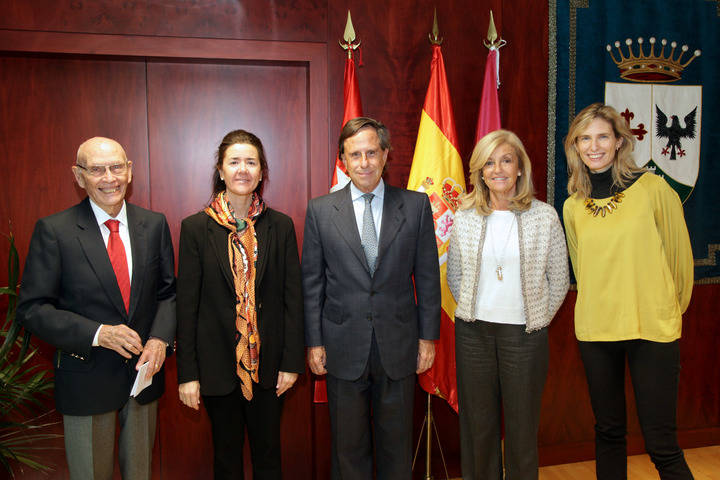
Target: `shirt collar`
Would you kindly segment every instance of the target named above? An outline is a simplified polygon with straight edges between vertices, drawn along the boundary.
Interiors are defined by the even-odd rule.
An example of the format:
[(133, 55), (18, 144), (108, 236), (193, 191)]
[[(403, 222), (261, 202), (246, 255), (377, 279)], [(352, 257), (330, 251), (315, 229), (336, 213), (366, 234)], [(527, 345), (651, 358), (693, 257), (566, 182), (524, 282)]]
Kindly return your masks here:
[(116, 217), (112, 217), (100, 207), (90, 198), (89, 199), (91, 207), (99, 226), (103, 225), (106, 221), (111, 219), (118, 220), (122, 226), (128, 227), (127, 216), (126, 202), (124, 200), (120, 211)]
[[(354, 202), (363, 196), (365, 193), (358, 189), (354, 184), (355, 183), (350, 182), (350, 186), (351, 200)], [(369, 192), (373, 194), (382, 201), (384, 198), (384, 182), (382, 177), (375, 189), (371, 192)]]

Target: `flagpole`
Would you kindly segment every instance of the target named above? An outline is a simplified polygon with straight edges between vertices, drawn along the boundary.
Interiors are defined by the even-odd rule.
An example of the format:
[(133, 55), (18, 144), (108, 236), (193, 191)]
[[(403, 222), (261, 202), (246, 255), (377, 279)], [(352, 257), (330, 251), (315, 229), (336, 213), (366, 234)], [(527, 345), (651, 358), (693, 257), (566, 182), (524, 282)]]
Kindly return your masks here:
[[(425, 445), (426, 453), (425, 468), (426, 470), (424, 480), (432, 480), (432, 436), (434, 431), (445, 472), (445, 479), (449, 478), (443, 451), (438, 432), (434, 419), (432, 411), (432, 397), (430, 392), (427, 393), (426, 412), (425, 419), (423, 424), (423, 428), (427, 428), (425, 435)], [(439, 30), (437, 18), (437, 11), (435, 7), (432, 31), (428, 35), (429, 41), (433, 46), (442, 44), (443, 38), (439, 36)], [(417, 458), (417, 454), (422, 438), (422, 428), (419, 436), (414, 458), (413, 463), (413, 467)]]
[[(435, 427), (433, 419), (431, 400), (431, 395), (428, 391), (427, 395), (426, 412), (427, 427), (426, 436), (426, 469), (425, 480), (432, 480), (431, 466), (432, 442), (432, 431)], [(443, 37), (439, 37), (439, 28), (437, 18), (437, 10), (435, 7), (432, 31), (428, 35), (431, 45), (441, 45), (443, 41)], [(442, 454), (442, 447), (438, 436), (438, 446)]]
[(431, 402), (431, 394), (427, 392), (427, 405), (426, 409), (427, 415), (427, 422), (428, 426), (426, 434), (426, 471), (425, 480), (432, 480), (431, 467), (431, 453), (432, 439), (431, 430), (434, 425), (434, 421), (432, 413)]

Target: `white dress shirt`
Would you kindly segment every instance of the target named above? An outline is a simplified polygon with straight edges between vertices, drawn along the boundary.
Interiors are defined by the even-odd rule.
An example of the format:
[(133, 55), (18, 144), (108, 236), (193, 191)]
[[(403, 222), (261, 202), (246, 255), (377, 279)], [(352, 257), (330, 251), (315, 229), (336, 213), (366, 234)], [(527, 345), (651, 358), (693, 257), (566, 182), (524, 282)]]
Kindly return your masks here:
[[(384, 183), (381, 178), (379, 183), (371, 193), (375, 195), (371, 202), (371, 208), (377, 236), (379, 242), (384, 198)], [(350, 186), (351, 199), (359, 234), (362, 238), (363, 226), (363, 219), (365, 207), (365, 200), (362, 196), (366, 193), (359, 190), (351, 181)]]
[[(106, 249), (108, 244), (110, 234), (110, 230), (105, 224), (106, 221), (112, 219), (119, 221), (119, 234), (124, 246), (127, 259), (129, 279), (132, 280), (132, 256), (127, 215), (126, 203), (124, 201), (120, 211), (116, 217), (112, 217), (90, 199), (90, 204), (100, 230)], [(96, 330), (92, 345), (99, 346), (98, 339), (101, 326)]]

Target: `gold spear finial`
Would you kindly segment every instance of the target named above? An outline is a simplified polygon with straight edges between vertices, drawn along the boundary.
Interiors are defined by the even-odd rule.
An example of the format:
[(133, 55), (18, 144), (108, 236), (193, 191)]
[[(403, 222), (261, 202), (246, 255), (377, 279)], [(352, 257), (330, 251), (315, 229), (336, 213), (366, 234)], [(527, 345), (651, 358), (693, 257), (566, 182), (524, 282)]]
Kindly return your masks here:
[(437, 18), (437, 10), (435, 6), (434, 13), (434, 17), (432, 31), (428, 36), (431, 44), (436, 45), (441, 45), (443, 41), (443, 37), (439, 37), (439, 30)]
[(494, 21), (492, 10), (490, 10), (490, 17), (488, 31), (486, 40), (484, 40), (484, 45), (488, 48), (499, 48), (505, 45), (506, 41), (501, 38), (499, 38)]
[(342, 40), (338, 42), (342, 48), (348, 52), (348, 57), (351, 58), (352, 56), (352, 51), (358, 48), (361, 42), (353, 43), (356, 39), (356, 34), (352, 23), (350, 11), (348, 10), (347, 20), (343, 37), (344, 43)]
[(352, 22), (351, 15), (350, 11), (348, 11), (347, 19), (344, 34), (344, 40), (348, 43), (352, 43), (356, 38), (356, 36)]

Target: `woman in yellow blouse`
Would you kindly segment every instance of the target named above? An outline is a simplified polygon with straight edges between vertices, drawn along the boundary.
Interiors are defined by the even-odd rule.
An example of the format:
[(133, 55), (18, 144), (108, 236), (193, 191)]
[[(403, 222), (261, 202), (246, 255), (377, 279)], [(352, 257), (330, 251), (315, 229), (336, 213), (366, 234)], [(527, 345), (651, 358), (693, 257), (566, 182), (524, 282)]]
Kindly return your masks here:
[(681, 202), (678, 196), (661, 177), (636, 167), (632, 157), (634, 138), (625, 120), (611, 107), (597, 103), (587, 107), (575, 117), (564, 142), (569, 171), (568, 191), (570, 196), (564, 203), (564, 219), (569, 251), (577, 282), (578, 294), (575, 310), (575, 330), (586, 372), (595, 420), (597, 479), (626, 479), (626, 425), (624, 381), (625, 364), (627, 360), (635, 393), (638, 415), (647, 450), (662, 479), (693, 479), (692, 475), (677, 443), (676, 418), (682, 314), (689, 304), (693, 283), (693, 258)]

